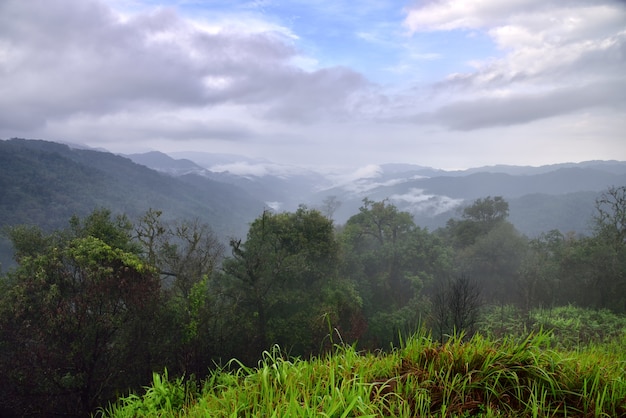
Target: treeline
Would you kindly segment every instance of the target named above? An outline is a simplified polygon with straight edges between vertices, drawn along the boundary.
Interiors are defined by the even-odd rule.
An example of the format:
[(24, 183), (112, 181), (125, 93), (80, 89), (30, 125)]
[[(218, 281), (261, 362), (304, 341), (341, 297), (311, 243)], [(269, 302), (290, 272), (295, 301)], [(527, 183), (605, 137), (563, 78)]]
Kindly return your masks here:
[(472, 335), (486, 305), (515, 305), (524, 310), (569, 304), (626, 313), (626, 187), (610, 187), (596, 202), (593, 236), (581, 237), (551, 231), (531, 240), (519, 234), (508, 220), (508, 203), (500, 197), (478, 199), (440, 229), (431, 232), (416, 225), (409, 213), (400, 211), (387, 201), (364, 200), (360, 211), (339, 227), (320, 211), (302, 207), (294, 212), (276, 213), (265, 211), (251, 223), (246, 240), (232, 239), (226, 249), (209, 226), (192, 221), (164, 222), (160, 211), (151, 210), (133, 223), (124, 215), (116, 216), (102, 208), (83, 218), (72, 217), (66, 229), (47, 234), (37, 227), (17, 226), (5, 230), (14, 247), (17, 266), (0, 279), (0, 370), (5, 382), (0, 387), (1, 415), (87, 415), (116, 398), (149, 382), (153, 371), (168, 370), (170, 376), (186, 376), (191, 381), (202, 379), (215, 364), (223, 365), (233, 357), (254, 365), (263, 351), (277, 343), (292, 356), (317, 355), (340, 341), (365, 349), (385, 349), (424, 326), (438, 339), (460, 331)]

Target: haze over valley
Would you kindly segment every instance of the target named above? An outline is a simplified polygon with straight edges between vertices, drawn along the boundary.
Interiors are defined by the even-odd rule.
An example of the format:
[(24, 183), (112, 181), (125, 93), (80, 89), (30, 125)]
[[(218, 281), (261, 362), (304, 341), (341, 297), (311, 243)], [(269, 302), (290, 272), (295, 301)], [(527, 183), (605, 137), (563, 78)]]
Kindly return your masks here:
[(369, 0), (0, 0), (0, 377), (0, 416), (134, 417), (139, 416), (353, 416), (626, 417), (626, 51), (626, 2), (622, 0)]
[(150, 208), (162, 210), (167, 218), (197, 218), (209, 224), (225, 241), (230, 237), (244, 238), (248, 224), (265, 209), (278, 212), (295, 210), (301, 205), (320, 210), (340, 226), (358, 212), (365, 198), (375, 201), (387, 200), (401, 210), (409, 212), (419, 226), (432, 230), (444, 226), (449, 219), (458, 217), (461, 209), (476, 199), (492, 196), (503, 196), (510, 203), (510, 220), (519, 231), (532, 238), (553, 229), (588, 235), (596, 197), (609, 187), (626, 184), (626, 161), (594, 161), (535, 167), (527, 166), (492, 166), (453, 171), (408, 164), (369, 165), (356, 170), (328, 171), (251, 159), (235, 155), (185, 152), (168, 154), (157, 152), (123, 155), (46, 141), (13, 139), (0, 142), (3, 161), (0, 178), (4, 196), (1, 207), (3, 225), (22, 223), (37, 224), (47, 228), (61, 227), (73, 213), (83, 215), (97, 207), (106, 207), (116, 212), (139, 216)]

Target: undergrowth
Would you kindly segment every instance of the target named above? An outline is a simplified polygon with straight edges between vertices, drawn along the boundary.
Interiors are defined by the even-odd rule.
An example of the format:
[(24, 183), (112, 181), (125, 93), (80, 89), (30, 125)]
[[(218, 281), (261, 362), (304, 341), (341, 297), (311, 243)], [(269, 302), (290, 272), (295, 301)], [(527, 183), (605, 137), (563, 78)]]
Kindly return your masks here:
[(102, 417), (306, 417), (548, 417), (626, 417), (626, 354), (623, 349), (626, 343), (624, 336), (611, 343), (589, 345), (576, 351), (552, 347), (550, 333), (540, 332), (523, 338), (494, 339), (476, 335), (467, 342), (462, 336), (452, 337), (443, 345), (422, 332), (409, 339), (399, 348), (389, 353), (358, 352), (353, 346), (336, 346), (334, 352), (309, 360), (286, 357), (277, 346), (266, 352), (256, 367), (247, 367), (233, 360), (223, 368), (213, 371), (200, 387), (180, 379), (169, 380), (166, 373), (162, 376), (155, 373), (153, 382), (143, 395), (131, 395), (100, 411)]

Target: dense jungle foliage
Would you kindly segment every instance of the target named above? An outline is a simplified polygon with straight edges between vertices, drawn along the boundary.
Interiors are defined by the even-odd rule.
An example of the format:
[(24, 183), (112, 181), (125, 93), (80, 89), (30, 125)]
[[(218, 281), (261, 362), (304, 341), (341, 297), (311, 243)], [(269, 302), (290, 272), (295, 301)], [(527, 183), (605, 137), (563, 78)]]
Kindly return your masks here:
[(267, 210), (251, 223), (246, 240), (232, 239), (227, 252), (210, 227), (195, 221), (164, 222), (162, 212), (152, 209), (135, 221), (100, 208), (84, 218), (72, 217), (67, 228), (48, 233), (34, 226), (14, 226), (5, 230), (14, 247), (17, 266), (2, 275), (0, 282), (0, 370), (6, 383), (0, 387), (1, 415), (34, 416), (74, 415), (86, 416), (131, 391), (138, 391), (164, 370), (193, 386), (211, 379), (231, 379), (211, 371), (237, 368), (244, 373), (277, 345), (291, 358), (321, 356), (335, 349), (336, 340), (368, 353), (400, 346), (417, 332), (429, 331), (429, 344), (460, 345), (463, 338), (448, 340), (449, 336), (462, 334), (468, 340), (479, 330), (493, 339), (540, 329), (553, 329), (554, 344), (568, 350), (623, 337), (626, 303), (626, 187), (610, 187), (597, 201), (592, 236), (575, 236), (554, 230), (529, 241), (508, 222), (508, 203), (499, 196), (478, 199), (445, 227), (431, 232), (416, 225), (411, 216), (385, 201), (364, 200), (360, 211), (339, 227), (319, 211), (301, 207), (294, 212), (274, 213)]

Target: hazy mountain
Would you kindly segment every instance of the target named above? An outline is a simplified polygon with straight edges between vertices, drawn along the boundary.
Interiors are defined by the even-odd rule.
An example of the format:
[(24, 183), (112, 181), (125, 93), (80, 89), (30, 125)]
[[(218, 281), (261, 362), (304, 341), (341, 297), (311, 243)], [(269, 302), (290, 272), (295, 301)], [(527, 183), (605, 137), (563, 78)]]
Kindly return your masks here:
[(187, 159), (175, 159), (166, 154), (156, 151), (146, 153), (123, 155), (138, 164), (143, 165), (158, 171), (174, 175), (183, 175), (193, 173), (203, 172), (205, 169), (192, 161)]
[(320, 201), (326, 196), (333, 195), (345, 204), (336, 212), (336, 219), (341, 222), (356, 211), (364, 197), (374, 200), (388, 199), (402, 210), (410, 211), (419, 225), (433, 229), (444, 225), (448, 219), (458, 216), (459, 209), (478, 198), (489, 196), (502, 196), (510, 203), (510, 221), (522, 232), (532, 237), (551, 229), (588, 233), (590, 219), (594, 212), (594, 202), (601, 192), (612, 186), (626, 185), (626, 163), (601, 164), (566, 166), (553, 166), (551, 170), (531, 170), (519, 175), (491, 172), (475, 172), (469, 169), (466, 174), (444, 172), (432, 177), (414, 178), (411, 171), (405, 179), (400, 172), (392, 178), (382, 175), (324, 191), (316, 200)]
[(193, 158), (193, 162), (187, 159), (177, 159), (163, 153), (151, 152), (143, 154), (133, 154), (126, 156), (139, 164), (144, 164), (152, 169), (178, 176), (184, 181), (193, 184), (201, 183), (205, 179), (209, 179), (219, 182), (233, 185), (243, 190), (256, 199), (264, 202), (265, 206), (277, 210), (293, 210), (300, 204), (308, 201), (312, 193), (324, 187), (328, 187), (331, 183), (323, 174), (303, 168), (272, 163), (265, 160), (258, 160), (226, 154), (192, 153), (175, 153)]
[[(411, 212), (419, 225), (433, 229), (443, 226), (452, 217), (457, 217), (461, 208), (478, 198), (489, 196), (503, 196), (510, 204), (510, 220), (523, 233), (532, 237), (555, 228), (565, 232), (589, 233), (590, 221), (594, 213), (594, 201), (608, 187), (626, 184), (626, 162), (614, 161), (594, 161), (548, 165), (538, 167), (501, 165), (453, 171), (447, 171), (411, 164), (388, 164), (367, 166), (353, 172), (324, 173), (302, 168), (282, 166), (263, 160), (253, 160), (245, 157), (201, 154), (195, 160), (193, 154), (180, 154), (188, 157), (198, 165), (204, 167), (203, 176), (237, 185), (270, 206), (284, 210), (293, 210), (300, 204), (323, 209), (324, 200), (332, 196), (342, 203), (333, 215), (336, 223), (342, 223), (357, 212), (364, 198), (375, 200), (388, 199), (402, 210)], [(171, 168), (153, 168), (171, 172), (178, 160), (171, 159)]]
[(501, 195), (510, 203), (510, 219), (521, 232), (531, 236), (554, 229), (588, 233), (596, 197), (608, 187), (626, 185), (626, 161), (595, 161), (537, 167), (493, 166), (460, 171), (447, 171), (410, 164), (371, 165), (352, 171), (321, 171), (232, 155), (201, 153), (177, 153), (181, 158), (158, 152), (120, 156), (105, 152), (46, 141), (13, 139), (0, 142), (0, 225), (23, 223), (36, 224), (48, 229), (64, 227), (72, 214), (85, 215), (99, 206), (135, 217), (152, 208), (162, 210), (166, 218), (189, 219), (197, 218), (207, 223), (223, 237), (245, 236), (249, 223), (266, 208), (291, 211), (304, 204), (312, 208), (324, 209), (324, 200), (332, 196), (342, 204), (332, 216), (339, 225), (358, 212), (364, 198), (377, 201), (388, 199), (400, 209), (411, 212), (419, 225), (433, 229), (444, 225), (452, 217), (458, 216), (460, 208), (478, 198)]
[(164, 219), (197, 219), (210, 225), (216, 233), (225, 239), (230, 236), (245, 237), (249, 223), (262, 212), (264, 204), (235, 186), (204, 178), (199, 182), (190, 182), (174, 176), (161, 173), (123, 157), (106, 152), (71, 148), (66, 145), (46, 141), (13, 139), (0, 142), (0, 227), (5, 225), (28, 224), (38, 225), (48, 230), (65, 227), (70, 217), (75, 214), (82, 216), (89, 214), (93, 209), (103, 207), (111, 209), (115, 213), (124, 213), (133, 218), (138, 217), (150, 208), (162, 210)]
[(589, 168), (616, 174), (626, 174), (626, 164), (623, 162), (611, 160), (613, 161), (589, 161), (577, 163), (565, 163), (541, 166), (537, 167), (529, 166), (517, 166), (503, 165), (487, 166), (460, 171), (459, 173), (468, 174), (479, 172), (498, 173), (502, 173), (514, 175), (533, 175), (546, 173), (563, 168)]

